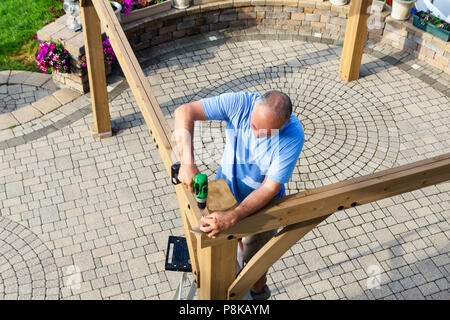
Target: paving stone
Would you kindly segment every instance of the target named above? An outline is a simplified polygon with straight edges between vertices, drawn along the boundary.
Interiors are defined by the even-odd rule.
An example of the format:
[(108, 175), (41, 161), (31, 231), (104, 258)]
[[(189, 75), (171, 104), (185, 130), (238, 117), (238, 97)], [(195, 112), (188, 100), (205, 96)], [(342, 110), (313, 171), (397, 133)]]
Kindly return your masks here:
[(31, 105), (38, 110), (43, 114), (46, 114), (52, 111), (61, 106), (61, 103), (53, 96), (47, 96), (35, 102)]
[(23, 124), (40, 117), (42, 116), (42, 113), (31, 105), (28, 105), (12, 112), (11, 113), (20, 124)]
[[(60, 266), (81, 265), (83, 282), (79, 291), (56, 288), (63, 298), (171, 298), (178, 281), (164, 272), (163, 265), (168, 235), (183, 234), (175, 196), (167, 174), (130, 90), (126, 86), (111, 99), (111, 116), (119, 121), (120, 130), (116, 136), (100, 141), (91, 138), (88, 131), (91, 108), (88, 96), (83, 95), (42, 118), (33, 126), (29, 122), (0, 134), (7, 150), (0, 150), (0, 207), (6, 215), (12, 215), (39, 236), (51, 250), (43, 251), (56, 258)], [(169, 46), (154, 48), (154, 57), (165, 48), (166, 58), (147, 63), (146, 73), (167, 120), (173, 127), (173, 112), (179, 104), (231, 91), (249, 90), (262, 93), (273, 88), (284, 90), (292, 99), (295, 113), (305, 127), (305, 146), (293, 174), (293, 182), (286, 184), (288, 194), (393, 167), (450, 151), (447, 141), (450, 133), (445, 120), (448, 116), (448, 97), (400, 67), (402, 58), (395, 49), (370, 43), (366, 46), (374, 55), (364, 54), (366, 76), (353, 83), (344, 83), (336, 79), (341, 48), (333, 44), (305, 42), (306, 37), (295, 39), (269, 34), (260, 38), (251, 35), (215, 43), (199, 43), (183, 38), (190, 50), (175, 50)], [(448, 221), (444, 220), (450, 189), (445, 183), (429, 189), (408, 193), (336, 213), (291, 249), (288, 255), (274, 265), (268, 273), (269, 284), (277, 289), (274, 299), (403, 299), (407, 297), (448, 298), (446, 281), (450, 271), (448, 256)], [(196, 128), (198, 167), (213, 180), (225, 145), (224, 124), (217, 122), (205, 122)], [(381, 288), (367, 290), (367, 281), (373, 276), (374, 266), (380, 268)], [(437, 88), (438, 79), (425, 63), (420, 72), (430, 78), (423, 78)], [(30, 98), (31, 88), (13, 87), (18, 100)], [(42, 264), (35, 262), (33, 273), (40, 279), (49, 272), (36, 269)], [(11, 241), (18, 249), (34, 241), (19, 237), (22, 241)], [(7, 235), (0, 218), (0, 240)], [(22, 189), (6, 185), (24, 180)], [(22, 281), (26, 292), (30, 291), (25, 272)], [(15, 257), (16, 266), (26, 266), (19, 256)], [(29, 261), (46, 261), (29, 256)], [(375, 58), (380, 50), (382, 61)], [(8, 294), (13, 295), (15, 291), (8, 287)], [(72, 99), (62, 93), (61, 99)], [(298, 59), (295, 52), (303, 52)]]
[(136, 279), (139, 278), (143, 277), (151, 273), (150, 272), (145, 257), (139, 257), (132, 259), (128, 260), (128, 266), (132, 277)]
[(20, 181), (16, 182), (13, 182), (7, 183), (5, 187), (6, 189), (6, 194), (8, 198), (12, 198), (19, 197), (24, 195), (24, 190), (23, 183)]
[(12, 126), (18, 125), (19, 123), (15, 117), (9, 113), (2, 113), (4, 114), (0, 114), (0, 130), (6, 129)]
[(81, 95), (77, 92), (66, 88), (62, 88), (53, 93), (53, 96), (58, 100), (61, 105), (64, 105), (72, 101)]

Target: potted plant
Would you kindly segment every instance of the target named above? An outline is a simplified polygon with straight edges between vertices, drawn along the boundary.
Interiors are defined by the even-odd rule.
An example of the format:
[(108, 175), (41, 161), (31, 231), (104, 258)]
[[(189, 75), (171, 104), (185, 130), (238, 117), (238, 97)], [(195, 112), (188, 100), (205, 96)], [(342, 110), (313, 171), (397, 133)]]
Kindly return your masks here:
[(110, 4), (120, 23), (121, 19), (121, 14), (122, 8), (121, 4), (115, 1), (110, 1)]
[(450, 37), (450, 24), (447, 22), (433, 15), (431, 10), (426, 11), (428, 12), (421, 11), (417, 12), (414, 8), (412, 11), (413, 15), (413, 25), (425, 31), (430, 33), (439, 38), (447, 42), (449, 41)]
[[(105, 65), (108, 69), (108, 66), (116, 62), (117, 61), (117, 57), (116, 56), (109, 40), (109, 38), (106, 38), (102, 43), (103, 50), (104, 54), (104, 59)], [(81, 55), (79, 59), (79, 66), (84, 69), (87, 65), (86, 55)]]
[(154, 0), (148, 1), (142, 0), (138, 1), (124, 0), (124, 4), (122, 6), (122, 12), (121, 21), (124, 23), (128, 23), (134, 21), (166, 11), (171, 10), (171, 5), (170, 1), (166, 0)]
[(54, 42), (50, 41), (42, 42), (36, 37), (39, 43), (39, 51), (37, 56), (35, 59), (36, 63), (43, 73), (47, 74), (58, 73), (70, 73), (70, 56), (67, 50), (65, 50), (62, 44), (58, 42)]
[(173, 7), (177, 9), (184, 9), (189, 7), (190, 5), (190, 0), (171, 0), (172, 4), (172, 8)]
[(341, 6), (346, 5), (348, 2), (348, 0), (330, 0), (330, 3), (334, 5)]
[(394, 19), (399, 20), (405, 20), (409, 19), (410, 15), (410, 12), (413, 6), (416, 2), (418, 0), (393, 0), (392, 7), (391, 15)]

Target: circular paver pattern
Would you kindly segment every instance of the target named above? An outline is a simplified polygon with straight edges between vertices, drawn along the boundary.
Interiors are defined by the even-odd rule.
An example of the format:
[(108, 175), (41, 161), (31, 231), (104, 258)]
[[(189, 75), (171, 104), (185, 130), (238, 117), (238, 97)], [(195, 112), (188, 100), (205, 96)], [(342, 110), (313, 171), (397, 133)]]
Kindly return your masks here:
[(51, 252), (47, 247), (33, 232), (21, 225), (5, 217), (0, 217), (0, 299), (55, 299), (59, 298), (59, 278), (57, 268)]
[[(305, 131), (305, 142), (303, 150), (287, 189), (288, 194), (336, 182), (388, 168), (394, 166), (399, 150), (399, 141), (398, 132), (391, 112), (370, 89), (356, 82), (347, 83), (338, 79), (339, 56), (333, 46), (320, 44), (316, 47), (301, 41), (267, 41), (263, 44), (271, 51), (262, 49), (262, 54), (258, 48), (262, 44), (258, 41), (242, 41), (235, 48), (224, 46), (210, 50), (209, 55), (201, 51), (197, 54), (188, 53), (177, 57), (179, 64), (175, 69), (175, 73), (180, 79), (185, 73), (189, 84), (192, 70), (198, 70), (197, 78), (203, 79), (217, 72), (222, 75), (215, 84), (205, 87), (191, 95), (187, 94), (189, 100), (193, 101), (232, 91), (251, 91), (261, 93), (274, 89), (283, 91), (289, 95), (294, 107), (293, 112), (300, 119)], [(224, 123), (210, 121), (197, 123), (194, 149), (198, 165), (204, 165), (214, 176), (221, 158), (225, 144)], [(215, 62), (205, 68), (194, 66), (198, 56), (211, 59)], [(304, 52), (300, 59), (293, 58), (287, 53), (294, 43), (299, 52)], [(174, 89), (179, 82), (172, 82), (168, 79), (163, 86)], [(246, 64), (249, 54), (253, 54), (252, 64)], [(161, 76), (165, 77), (166, 68), (161, 68)], [(229, 65), (241, 65), (241, 69), (236, 69)], [(176, 108), (176, 103), (168, 108)], [(175, 63), (166, 62), (169, 66)], [(244, 46), (248, 50), (240, 50)], [(281, 53), (274, 56), (273, 52)], [(153, 69), (148, 70), (151, 74)]]
[(32, 103), (40, 99), (53, 93), (53, 91), (48, 89), (31, 85), (21, 84), (4, 84), (0, 86), (0, 113), (4, 113), (11, 112), (21, 107)]
[[(171, 299), (179, 283), (179, 274), (163, 270), (168, 235), (183, 236), (184, 232), (174, 190), (147, 126), (130, 90), (126, 84), (110, 102), (111, 118), (118, 122), (119, 132), (111, 138), (96, 140), (89, 135), (90, 116), (88, 95), (63, 109), (67, 113), (83, 110), (81, 115), (63, 117), (59, 110), (49, 116), (53, 124), (33, 132), (4, 152), (0, 147), (1, 161), (5, 166), (0, 175), (0, 205), (3, 214), (32, 229), (52, 252), (58, 269), (68, 278), (60, 277), (59, 290), (51, 280), (46, 283), (47, 297), (58, 295), (63, 299)], [(448, 98), (417, 77), (383, 59), (365, 54), (363, 60), (365, 75), (355, 83), (345, 84), (338, 79), (340, 47), (301, 41), (257, 41), (240, 39), (219, 44), (200, 43), (187, 53), (173, 52), (146, 70), (153, 91), (169, 123), (173, 125), (173, 112), (180, 104), (230, 91), (247, 90), (262, 92), (271, 89), (283, 89), (293, 98), (296, 114), (304, 125), (307, 140), (297, 168), (288, 187), (289, 192), (329, 183), (343, 176), (359, 175), (419, 160), (450, 151), (448, 142)], [(444, 230), (448, 230), (449, 184), (445, 183), (338, 212), (330, 217), (289, 250), (268, 272), (268, 282), (274, 299), (410, 299), (419, 298), (448, 300), (449, 246)], [(201, 171), (213, 177), (223, 151), (223, 124), (219, 122), (200, 122), (195, 140)], [(0, 293), (12, 291), (19, 281), (13, 270), (25, 270), (19, 256), (3, 262), (8, 280), (0, 280)], [(21, 232), (4, 233), (3, 219), (0, 223), (1, 249), (13, 256), (11, 247), (22, 248), (23, 244), (14, 234), (25, 240)], [(366, 283), (375, 265), (380, 272), (380, 290), (369, 289)], [(45, 250), (38, 241), (26, 241), (39, 257)], [(73, 271), (77, 272), (80, 286), (70, 287)], [(36, 285), (32, 296), (43, 296)], [(43, 269), (32, 265), (39, 274)], [(424, 74), (433, 70), (423, 67)]]

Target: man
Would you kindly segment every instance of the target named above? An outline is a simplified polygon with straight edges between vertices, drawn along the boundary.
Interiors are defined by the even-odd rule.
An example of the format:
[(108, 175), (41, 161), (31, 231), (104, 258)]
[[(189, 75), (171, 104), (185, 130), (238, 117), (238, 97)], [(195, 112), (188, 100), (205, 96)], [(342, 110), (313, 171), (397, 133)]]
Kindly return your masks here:
[[(181, 161), (179, 180), (192, 191), (192, 180), (199, 171), (194, 161), (192, 142), (195, 121), (216, 120), (226, 121), (226, 144), (222, 160), (215, 179), (224, 178), (239, 205), (234, 209), (223, 212), (214, 212), (202, 218), (200, 229), (212, 238), (268, 204), (272, 199), (284, 196), (285, 192), (284, 184), (289, 181), (304, 143), (304, 133), (301, 123), (292, 112), (291, 100), (287, 95), (279, 91), (270, 91), (261, 96), (256, 93), (244, 92), (228, 93), (183, 105), (176, 109), (174, 125), (176, 139)], [(275, 234), (277, 230), (273, 230), (244, 238), (239, 244), (243, 254), (243, 262), (247, 263), (254, 254)], [(266, 273), (254, 285), (250, 291), (253, 299), (257, 300), (270, 298), (270, 291), (266, 284)]]

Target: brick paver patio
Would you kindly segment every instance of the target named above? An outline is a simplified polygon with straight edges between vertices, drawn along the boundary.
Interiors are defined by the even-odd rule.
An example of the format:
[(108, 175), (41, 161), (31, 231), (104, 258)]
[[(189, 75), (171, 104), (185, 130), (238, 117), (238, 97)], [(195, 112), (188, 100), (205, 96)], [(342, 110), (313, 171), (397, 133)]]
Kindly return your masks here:
[[(116, 71), (110, 93), (111, 118), (118, 124), (119, 132), (113, 137), (102, 140), (91, 139), (89, 128), (92, 118), (89, 96), (83, 95), (44, 116), (33, 126), (29, 123), (0, 132), (0, 299), (171, 299), (178, 284), (180, 274), (163, 270), (168, 235), (184, 235), (175, 194), (152, 138), (129, 88)], [(403, 52), (377, 43), (369, 42), (364, 56), (361, 79), (348, 84), (337, 77), (342, 49), (339, 45), (266, 35), (263, 39), (237, 33), (225, 37), (218, 33), (206, 34), (155, 48), (139, 57), (168, 122), (173, 125), (173, 110), (182, 103), (231, 91), (247, 90), (261, 92), (271, 89), (279, 89), (289, 94), (305, 130), (306, 140), (300, 159), (287, 189), (293, 193), (450, 152), (450, 77)], [(269, 270), (268, 279), (273, 299), (449, 299), (450, 251), (450, 184), (448, 182), (336, 213), (294, 246)], [(199, 168), (213, 179), (224, 147), (223, 125), (218, 122), (197, 124), (195, 143)]]

